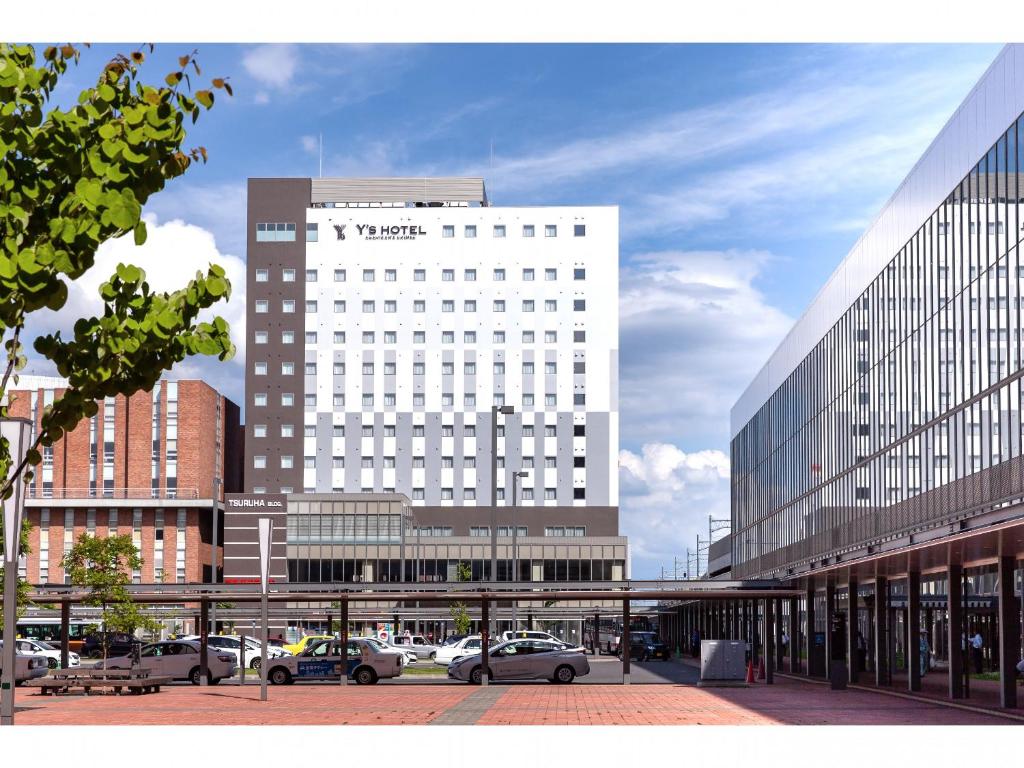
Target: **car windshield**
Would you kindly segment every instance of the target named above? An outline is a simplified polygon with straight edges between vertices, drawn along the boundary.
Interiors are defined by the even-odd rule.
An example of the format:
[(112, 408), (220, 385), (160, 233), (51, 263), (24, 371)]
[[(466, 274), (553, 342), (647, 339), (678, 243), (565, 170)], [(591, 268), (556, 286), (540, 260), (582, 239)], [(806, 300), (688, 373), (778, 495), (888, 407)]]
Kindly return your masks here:
[(45, 650), (49, 650), (53, 651), (58, 650), (57, 648), (44, 641), (35, 641), (39, 649)]
[(365, 642), (366, 642), (373, 648), (377, 650), (387, 650), (387, 646), (383, 643), (373, 638), (365, 638)]
[(656, 642), (656, 635), (652, 632), (631, 632), (631, 638), (635, 641), (651, 643)]

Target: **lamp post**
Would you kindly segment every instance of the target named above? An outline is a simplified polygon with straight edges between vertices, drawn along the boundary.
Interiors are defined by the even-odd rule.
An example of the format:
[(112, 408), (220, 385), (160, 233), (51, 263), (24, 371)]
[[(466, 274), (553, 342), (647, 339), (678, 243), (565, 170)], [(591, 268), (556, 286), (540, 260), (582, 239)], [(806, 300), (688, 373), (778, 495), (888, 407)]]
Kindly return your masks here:
[[(219, 496), (218, 491), (221, 481), (218, 477), (214, 477), (212, 489), (212, 521), (211, 544), (211, 583), (218, 583), (217, 571), (218, 561), (217, 551), (218, 545), (218, 530)], [(214, 600), (210, 607), (210, 633), (216, 634), (216, 603)]]
[[(491, 505), (491, 562), (490, 579), (493, 583), (497, 581), (497, 497), (498, 477), (497, 454), (497, 426), (498, 414), (509, 415), (514, 414), (514, 407), (507, 405), (501, 406), (492, 406), (491, 440), (491, 460), (492, 482)], [(489, 622), (487, 627), (482, 627), (483, 630), (490, 632)]]
[[(518, 482), (523, 478), (529, 477), (529, 471), (521, 470), (513, 473), (512, 505), (511, 509), (512, 539), (512, 580), (518, 582), (517, 545), (517, 524), (516, 520), (517, 498), (516, 492)], [(517, 601), (513, 598), (511, 609), (511, 619), (513, 632), (517, 630)]]
[[(4, 535), (4, 593), (3, 610), (5, 633), (5, 640), (2, 651), (3, 657), (2, 677), (0, 677), (0, 725), (14, 725), (14, 690), (16, 655), (17, 592), (18, 580), (17, 566), (24, 501), (24, 482), (20, 479), (14, 483), (11, 497), (3, 501)], [(0, 424), (0, 435), (9, 442), (10, 467), (17, 467), (31, 444), (33, 423), (26, 419), (4, 419)]]
[(268, 605), (269, 569), (272, 535), (272, 518), (259, 518), (258, 525), (260, 565), (261, 603), (261, 629), (262, 633), (260, 673), (261, 677), (261, 701), (267, 701), (268, 635)]

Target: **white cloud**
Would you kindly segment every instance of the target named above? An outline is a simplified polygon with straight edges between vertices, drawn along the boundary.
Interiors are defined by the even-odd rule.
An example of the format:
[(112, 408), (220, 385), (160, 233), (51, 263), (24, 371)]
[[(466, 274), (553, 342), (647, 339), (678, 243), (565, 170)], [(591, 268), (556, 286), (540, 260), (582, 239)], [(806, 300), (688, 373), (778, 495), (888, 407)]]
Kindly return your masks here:
[(625, 444), (682, 439), (714, 445), (724, 445), (728, 438), (729, 409), (791, 325), (793, 319), (769, 304), (753, 283), (773, 259), (768, 253), (752, 251), (667, 251), (638, 256), (622, 271), (620, 291), (620, 402), (622, 439)]
[(241, 60), (247, 73), (264, 86), (276, 89), (283, 89), (289, 85), (297, 70), (299, 62), (298, 49), (294, 44), (264, 44), (256, 47), (246, 52)]
[(675, 557), (685, 564), (687, 549), (696, 550), (697, 535), (706, 540), (709, 514), (717, 519), (729, 519), (729, 459), (722, 451), (704, 450), (687, 453), (671, 443), (653, 442), (644, 445), (639, 453), (624, 450), (619, 453), (620, 494), (620, 528), (630, 541), (633, 578), (653, 578), (659, 576), (661, 566), (672, 569)]
[(315, 155), (319, 152), (319, 141), (317, 136), (309, 135), (305, 135), (299, 138), (303, 150), (308, 154)]
[[(172, 375), (178, 378), (194, 377), (203, 379), (239, 404), (243, 402), (245, 319), (245, 263), (240, 257), (218, 251), (212, 232), (176, 219), (161, 223), (154, 214), (145, 214), (148, 236), (143, 246), (136, 246), (131, 235), (105, 242), (98, 251), (93, 268), (69, 286), (68, 301), (59, 313), (44, 311), (35, 316), (28, 330), (36, 335), (60, 328), (67, 337), (78, 318), (98, 315), (103, 310), (98, 288), (114, 273), (118, 263), (133, 264), (143, 269), (153, 291), (173, 291), (184, 287), (197, 271), (205, 272), (211, 262), (223, 266), (233, 289), (229, 302), (220, 302), (202, 313), (200, 320), (210, 320), (215, 314), (224, 317), (231, 327), (231, 336), (237, 350), (232, 362), (225, 364), (213, 358), (191, 358), (176, 366)], [(40, 362), (33, 364), (32, 372), (44, 373), (50, 368)]]

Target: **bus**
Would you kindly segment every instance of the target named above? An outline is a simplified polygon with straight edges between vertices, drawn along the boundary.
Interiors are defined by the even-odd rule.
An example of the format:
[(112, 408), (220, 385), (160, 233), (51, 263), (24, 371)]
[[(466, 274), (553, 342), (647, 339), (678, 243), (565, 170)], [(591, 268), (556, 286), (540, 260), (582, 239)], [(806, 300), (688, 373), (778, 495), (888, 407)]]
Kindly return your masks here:
[[(17, 621), (17, 636), (21, 638), (45, 641), (59, 648), (61, 640), (61, 620), (57, 618), (24, 618)], [(71, 619), (69, 623), (69, 650), (77, 653), (81, 653), (81, 648), (86, 636), (91, 633), (98, 630), (98, 622), (94, 620)]]
[[(622, 632), (622, 617), (607, 615), (602, 615), (600, 619), (599, 632), (599, 643), (596, 655), (606, 654), (613, 655), (617, 654)], [(630, 617), (630, 631), (658, 631), (657, 616), (641, 614)], [(584, 620), (584, 647), (593, 653), (593, 634), (594, 620), (592, 616)]]

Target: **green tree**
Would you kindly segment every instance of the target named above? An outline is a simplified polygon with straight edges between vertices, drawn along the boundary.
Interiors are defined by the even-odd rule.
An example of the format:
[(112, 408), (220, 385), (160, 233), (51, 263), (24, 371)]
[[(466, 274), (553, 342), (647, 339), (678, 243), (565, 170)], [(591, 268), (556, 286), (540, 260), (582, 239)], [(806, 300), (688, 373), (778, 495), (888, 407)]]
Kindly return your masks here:
[(83, 533), (61, 561), (61, 566), (69, 576), (73, 585), (87, 588), (89, 592), (82, 602), (86, 606), (101, 607), (101, 630), (104, 634), (103, 655), (105, 660), (107, 651), (106, 632), (111, 631), (133, 634), (138, 628), (158, 632), (160, 624), (142, 613), (137, 604), (133, 602), (127, 588), (133, 570), (141, 569), (143, 560), (129, 535), (98, 537)]
[[(18, 618), (24, 615), (26, 608), (32, 604), (29, 596), (31, 588), (27, 581), (19, 580), (17, 586), (17, 614)], [(29, 536), (31, 528), (30, 523), (26, 517), (22, 522), (19, 545), (19, 555), (24, 556), (30, 554)], [(3, 597), (5, 567), (0, 563), (0, 598)], [(4, 552), (4, 535), (3, 526), (0, 524), (0, 553)], [(2, 630), (4, 621), (2, 608), (0, 611), (0, 630)]]
[[(67, 300), (69, 283), (93, 268), (96, 251), (105, 241), (132, 233), (137, 245), (147, 238), (141, 210), (150, 197), (207, 155), (203, 147), (183, 151), (186, 116), (194, 122), (215, 103), (213, 89), (192, 90), (190, 76), (201, 76), (195, 52), (178, 59), (179, 68), (158, 84), (143, 82), (144, 51), (115, 56), (101, 71), (95, 85), (82, 90), (75, 105), (65, 110), (51, 104), (51, 97), (70, 64), (78, 65), (79, 51), (71, 45), (45, 48), (39, 60), (33, 46), (0, 44), (0, 334), (8, 363), (0, 378), (0, 399), (27, 361), (21, 338), (31, 313), (44, 309), (60, 310)], [(63, 396), (45, 408), (35, 441), (25, 457), (11, 457), (8, 442), (0, 439), (0, 474), (3, 498), (9, 498), (20, 475), (28, 482), (41, 458), (39, 447), (52, 445), (83, 418), (96, 415), (98, 399), (150, 390), (163, 373), (191, 354), (215, 355), (223, 361), (234, 354), (227, 323), (219, 316), (207, 323), (197, 320), (201, 311), (230, 296), (230, 285), (221, 266), (212, 264), (177, 292), (152, 292), (140, 267), (121, 264), (99, 290), (104, 307), (101, 317), (78, 318), (68, 339), (59, 332), (35, 338), (34, 351), (52, 362), (69, 384)], [(226, 79), (212, 79), (212, 88), (231, 92)], [(8, 416), (7, 405), (2, 405), (0, 417)]]
[[(456, 630), (456, 634), (464, 635), (469, 633), (471, 625), (471, 620), (466, 607), (466, 604), (460, 601), (450, 604), (450, 613)], [(472, 574), (471, 570), (468, 564), (460, 561), (457, 566), (456, 575), (457, 582), (466, 582), (471, 580)]]

